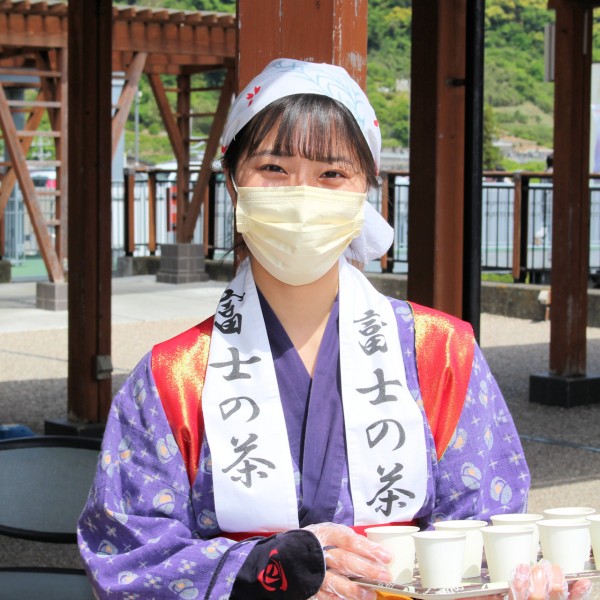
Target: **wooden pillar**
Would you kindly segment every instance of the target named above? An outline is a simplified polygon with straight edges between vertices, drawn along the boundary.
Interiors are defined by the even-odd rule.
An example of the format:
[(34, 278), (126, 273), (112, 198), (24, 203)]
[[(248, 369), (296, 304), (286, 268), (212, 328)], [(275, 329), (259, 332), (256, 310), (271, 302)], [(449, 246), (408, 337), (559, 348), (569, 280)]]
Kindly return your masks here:
[(155, 170), (148, 173), (148, 225), (149, 229), (148, 234), (148, 248), (151, 256), (155, 256), (157, 247), (156, 224), (156, 208), (157, 200), (156, 195), (157, 179)]
[(587, 291), (588, 287), (589, 259), (590, 200), (589, 191), (589, 149), (592, 45), (592, 8), (571, 0), (553, 0), (550, 7), (556, 9), (555, 53), (555, 72), (554, 183), (552, 237), (552, 295), (549, 375), (532, 375), (530, 382), (530, 399), (536, 402), (566, 406), (600, 402), (600, 377), (587, 374), (586, 364)]
[(336, 64), (344, 67), (364, 90), (366, 86), (367, 31), (367, 0), (320, 0), (316, 2), (301, 2), (293, 0), (237, 0), (238, 24), (238, 92), (273, 59), (282, 57)]
[(69, 119), (68, 161), (69, 169), (69, 236), (68, 240), (69, 270), (68, 276), (69, 316), (68, 397), (68, 417), (75, 421), (93, 423), (106, 420), (111, 400), (111, 201), (111, 66), (112, 4), (110, 0), (80, 0), (68, 4), (69, 81), (68, 85)]
[(125, 169), (124, 176), (124, 242), (125, 256), (130, 257), (134, 257), (135, 247), (135, 169)]
[(560, 375), (578, 375), (586, 373), (587, 289), (588, 285), (590, 208), (589, 185), (589, 148), (592, 44), (592, 10), (572, 2), (556, 1), (555, 116), (554, 151), (554, 176), (552, 243), (552, 313), (557, 316), (551, 322), (550, 371)]
[(420, 0), (412, 5), (411, 105), (419, 110), (411, 110), (409, 222), (408, 265), (408, 299), (462, 317), (463, 261), (464, 167), (465, 142), (464, 138), (465, 86), (466, 0)]

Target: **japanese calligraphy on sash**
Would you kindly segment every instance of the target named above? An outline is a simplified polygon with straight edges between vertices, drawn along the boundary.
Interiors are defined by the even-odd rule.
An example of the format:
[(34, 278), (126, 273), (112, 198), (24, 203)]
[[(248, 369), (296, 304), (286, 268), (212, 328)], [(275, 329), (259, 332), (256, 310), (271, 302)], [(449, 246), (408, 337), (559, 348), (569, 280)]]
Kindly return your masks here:
[(422, 506), (425, 499), (427, 474), (427, 458), (423, 418), (420, 410), (408, 389), (401, 347), (394, 312), (388, 299), (377, 291), (359, 271), (344, 261), (340, 266), (340, 354), (342, 389), (350, 480), (354, 511), (354, 525), (410, 521)]
[[(223, 531), (282, 531), (298, 527), (298, 504), (292, 461), (284, 416), (266, 330), (251, 269), (245, 264), (221, 297), (215, 318), (202, 400), (206, 434), (211, 451), (215, 502), (218, 523)], [(362, 274), (340, 259), (340, 350), (342, 395), (351, 489), (357, 525), (410, 520), (422, 505), (425, 497), (427, 470), (423, 418), (407, 387), (395, 316), (388, 300), (376, 291)]]

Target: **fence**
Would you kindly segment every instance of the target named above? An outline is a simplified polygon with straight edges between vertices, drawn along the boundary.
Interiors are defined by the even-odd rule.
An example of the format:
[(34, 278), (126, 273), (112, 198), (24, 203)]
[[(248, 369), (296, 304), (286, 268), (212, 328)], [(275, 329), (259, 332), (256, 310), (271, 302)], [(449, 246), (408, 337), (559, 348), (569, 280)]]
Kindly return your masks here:
[[(551, 175), (537, 173), (495, 174), (485, 177), (482, 195), (482, 270), (511, 273), (516, 281), (546, 282), (551, 266), (552, 232), (552, 191)], [(143, 256), (158, 253), (162, 244), (176, 242), (175, 219), (176, 192), (173, 171), (154, 171), (149, 173), (127, 173), (124, 183), (114, 183), (112, 190), (112, 241), (113, 263), (116, 268), (118, 256), (126, 255)], [(372, 193), (368, 200), (389, 218), (395, 229), (394, 243), (388, 254), (386, 271), (406, 272), (408, 264), (408, 214), (409, 178), (406, 172), (387, 173), (383, 193)], [(208, 239), (204, 240), (203, 214), (196, 225), (193, 241), (204, 245), (206, 257), (232, 259), (228, 253), (233, 244), (233, 210), (221, 174), (214, 174), (210, 181), (207, 205), (213, 217), (207, 228)], [(37, 244), (23, 211), (22, 199), (18, 197), (10, 202), (5, 213), (6, 231), (6, 258), (17, 263), (25, 255), (38, 253)], [(590, 276), (600, 277), (600, 176), (591, 176), (590, 183), (591, 217), (590, 224)], [(42, 212), (52, 214), (52, 197), (41, 196)], [(380, 269), (377, 261), (369, 269)], [(388, 205), (387, 198), (394, 198)]]
[[(551, 266), (552, 242), (552, 211), (553, 193), (551, 175), (537, 173), (499, 174), (495, 173), (485, 178), (482, 191), (482, 270), (511, 273), (515, 281), (537, 283), (548, 282)], [(393, 198), (393, 223), (395, 230), (394, 246), (388, 256), (394, 266), (390, 270), (403, 273), (408, 268), (408, 208), (409, 180), (407, 172), (388, 173), (388, 196)], [(598, 278), (600, 274), (600, 175), (590, 177), (590, 251), (589, 260), (590, 276)], [(518, 242), (515, 248), (515, 238)]]

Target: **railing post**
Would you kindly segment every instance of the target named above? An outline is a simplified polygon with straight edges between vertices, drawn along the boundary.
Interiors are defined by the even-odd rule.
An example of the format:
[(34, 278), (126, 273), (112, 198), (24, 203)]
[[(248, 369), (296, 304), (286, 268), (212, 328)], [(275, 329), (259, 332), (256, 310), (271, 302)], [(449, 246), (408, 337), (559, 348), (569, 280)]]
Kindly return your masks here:
[(529, 249), (529, 215), (530, 199), (529, 195), (530, 175), (524, 174), (521, 178), (521, 183), (522, 187), (521, 192), (521, 213), (520, 220), (521, 224), (520, 245), (520, 267), (522, 282), (526, 282), (528, 271), (531, 279), (531, 270), (533, 266), (529, 264), (528, 247)]
[(527, 243), (528, 221), (528, 192), (529, 182), (528, 178), (518, 173), (514, 175), (514, 200), (513, 223), (513, 267), (512, 272), (515, 283), (519, 282), (523, 283), (526, 279), (527, 267)]
[(148, 247), (150, 255), (154, 256), (156, 253), (157, 244), (156, 239), (156, 174), (153, 170), (148, 173), (148, 224), (149, 228)]
[(207, 198), (204, 207), (204, 251), (205, 257), (210, 259), (214, 258), (215, 241), (216, 195), (216, 173), (212, 172), (210, 177), (207, 190)]
[(125, 207), (124, 214), (124, 247), (126, 256), (133, 256), (135, 250), (134, 217), (135, 171), (132, 169), (124, 169), (124, 197)]
[(520, 174), (514, 174), (513, 179), (514, 186), (513, 209), (513, 235), (512, 270), (512, 274), (514, 282), (519, 282), (521, 277), (520, 268), (520, 247), (521, 231), (521, 199), (522, 195), (521, 190), (521, 178)]
[(5, 230), (6, 226), (5, 222), (4, 213), (0, 216), (0, 260), (2, 260), (6, 251), (5, 246), (6, 242), (5, 235)]

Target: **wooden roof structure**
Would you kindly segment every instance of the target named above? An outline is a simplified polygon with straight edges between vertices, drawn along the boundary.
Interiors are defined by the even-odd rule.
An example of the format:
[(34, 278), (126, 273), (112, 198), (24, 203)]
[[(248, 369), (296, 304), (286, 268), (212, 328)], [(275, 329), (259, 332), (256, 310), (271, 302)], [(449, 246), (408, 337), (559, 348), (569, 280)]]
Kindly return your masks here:
[[(233, 90), (233, 76), (236, 45), (235, 15), (210, 12), (194, 12), (153, 8), (112, 6), (112, 73), (123, 73), (126, 81), (112, 119), (112, 151), (114, 156), (123, 131), (142, 75), (147, 76), (178, 164), (178, 181), (184, 193), (178, 197), (179, 237), (190, 240), (202, 205), (201, 189), (205, 188), (210, 173), (209, 156), (216, 149)], [(66, 159), (68, 128), (67, 87), (68, 77), (68, 5), (64, 2), (40, 0), (0, 0), (0, 124), (11, 159), (2, 163), (6, 170), (0, 188), (0, 220), (5, 209), (14, 185), (18, 181), (51, 282), (65, 281), (64, 261), (67, 256), (68, 170)], [(222, 99), (213, 117), (212, 133), (205, 139), (207, 159), (194, 191), (188, 189), (190, 144), (199, 141), (189, 136), (190, 121), (193, 116), (191, 95), (215, 88), (193, 88), (190, 82), (192, 75), (216, 69), (226, 71), (225, 84), (220, 88)], [(55, 161), (27, 161), (28, 150), (36, 137), (53, 138), (55, 148)], [(57, 171), (56, 190), (42, 192), (34, 187), (28, 172), (36, 168), (51, 168)], [(54, 214), (50, 219), (42, 213), (39, 194), (55, 195)], [(36, 89), (36, 99), (13, 99), (8, 92), (13, 87)], [(162, 75), (177, 75), (177, 89), (166, 89), (161, 80)], [(13, 115), (17, 110), (26, 113), (27, 120), (20, 130), (14, 124)], [(52, 131), (39, 131), (39, 125), (47, 110), (52, 126)], [(177, 91), (176, 107), (170, 105), (166, 91)]]
[[(113, 6), (113, 71), (127, 71), (134, 55), (142, 51), (149, 54), (144, 73), (177, 74), (188, 68), (195, 70), (205, 65), (218, 65), (235, 56), (235, 16), (227, 13), (181, 11), (172, 9)], [(46, 50), (67, 47), (67, 37), (68, 3), (55, 0), (0, 0), (0, 45), (3, 61), (14, 52), (16, 65), (22, 60), (23, 50), (41, 48)]]

